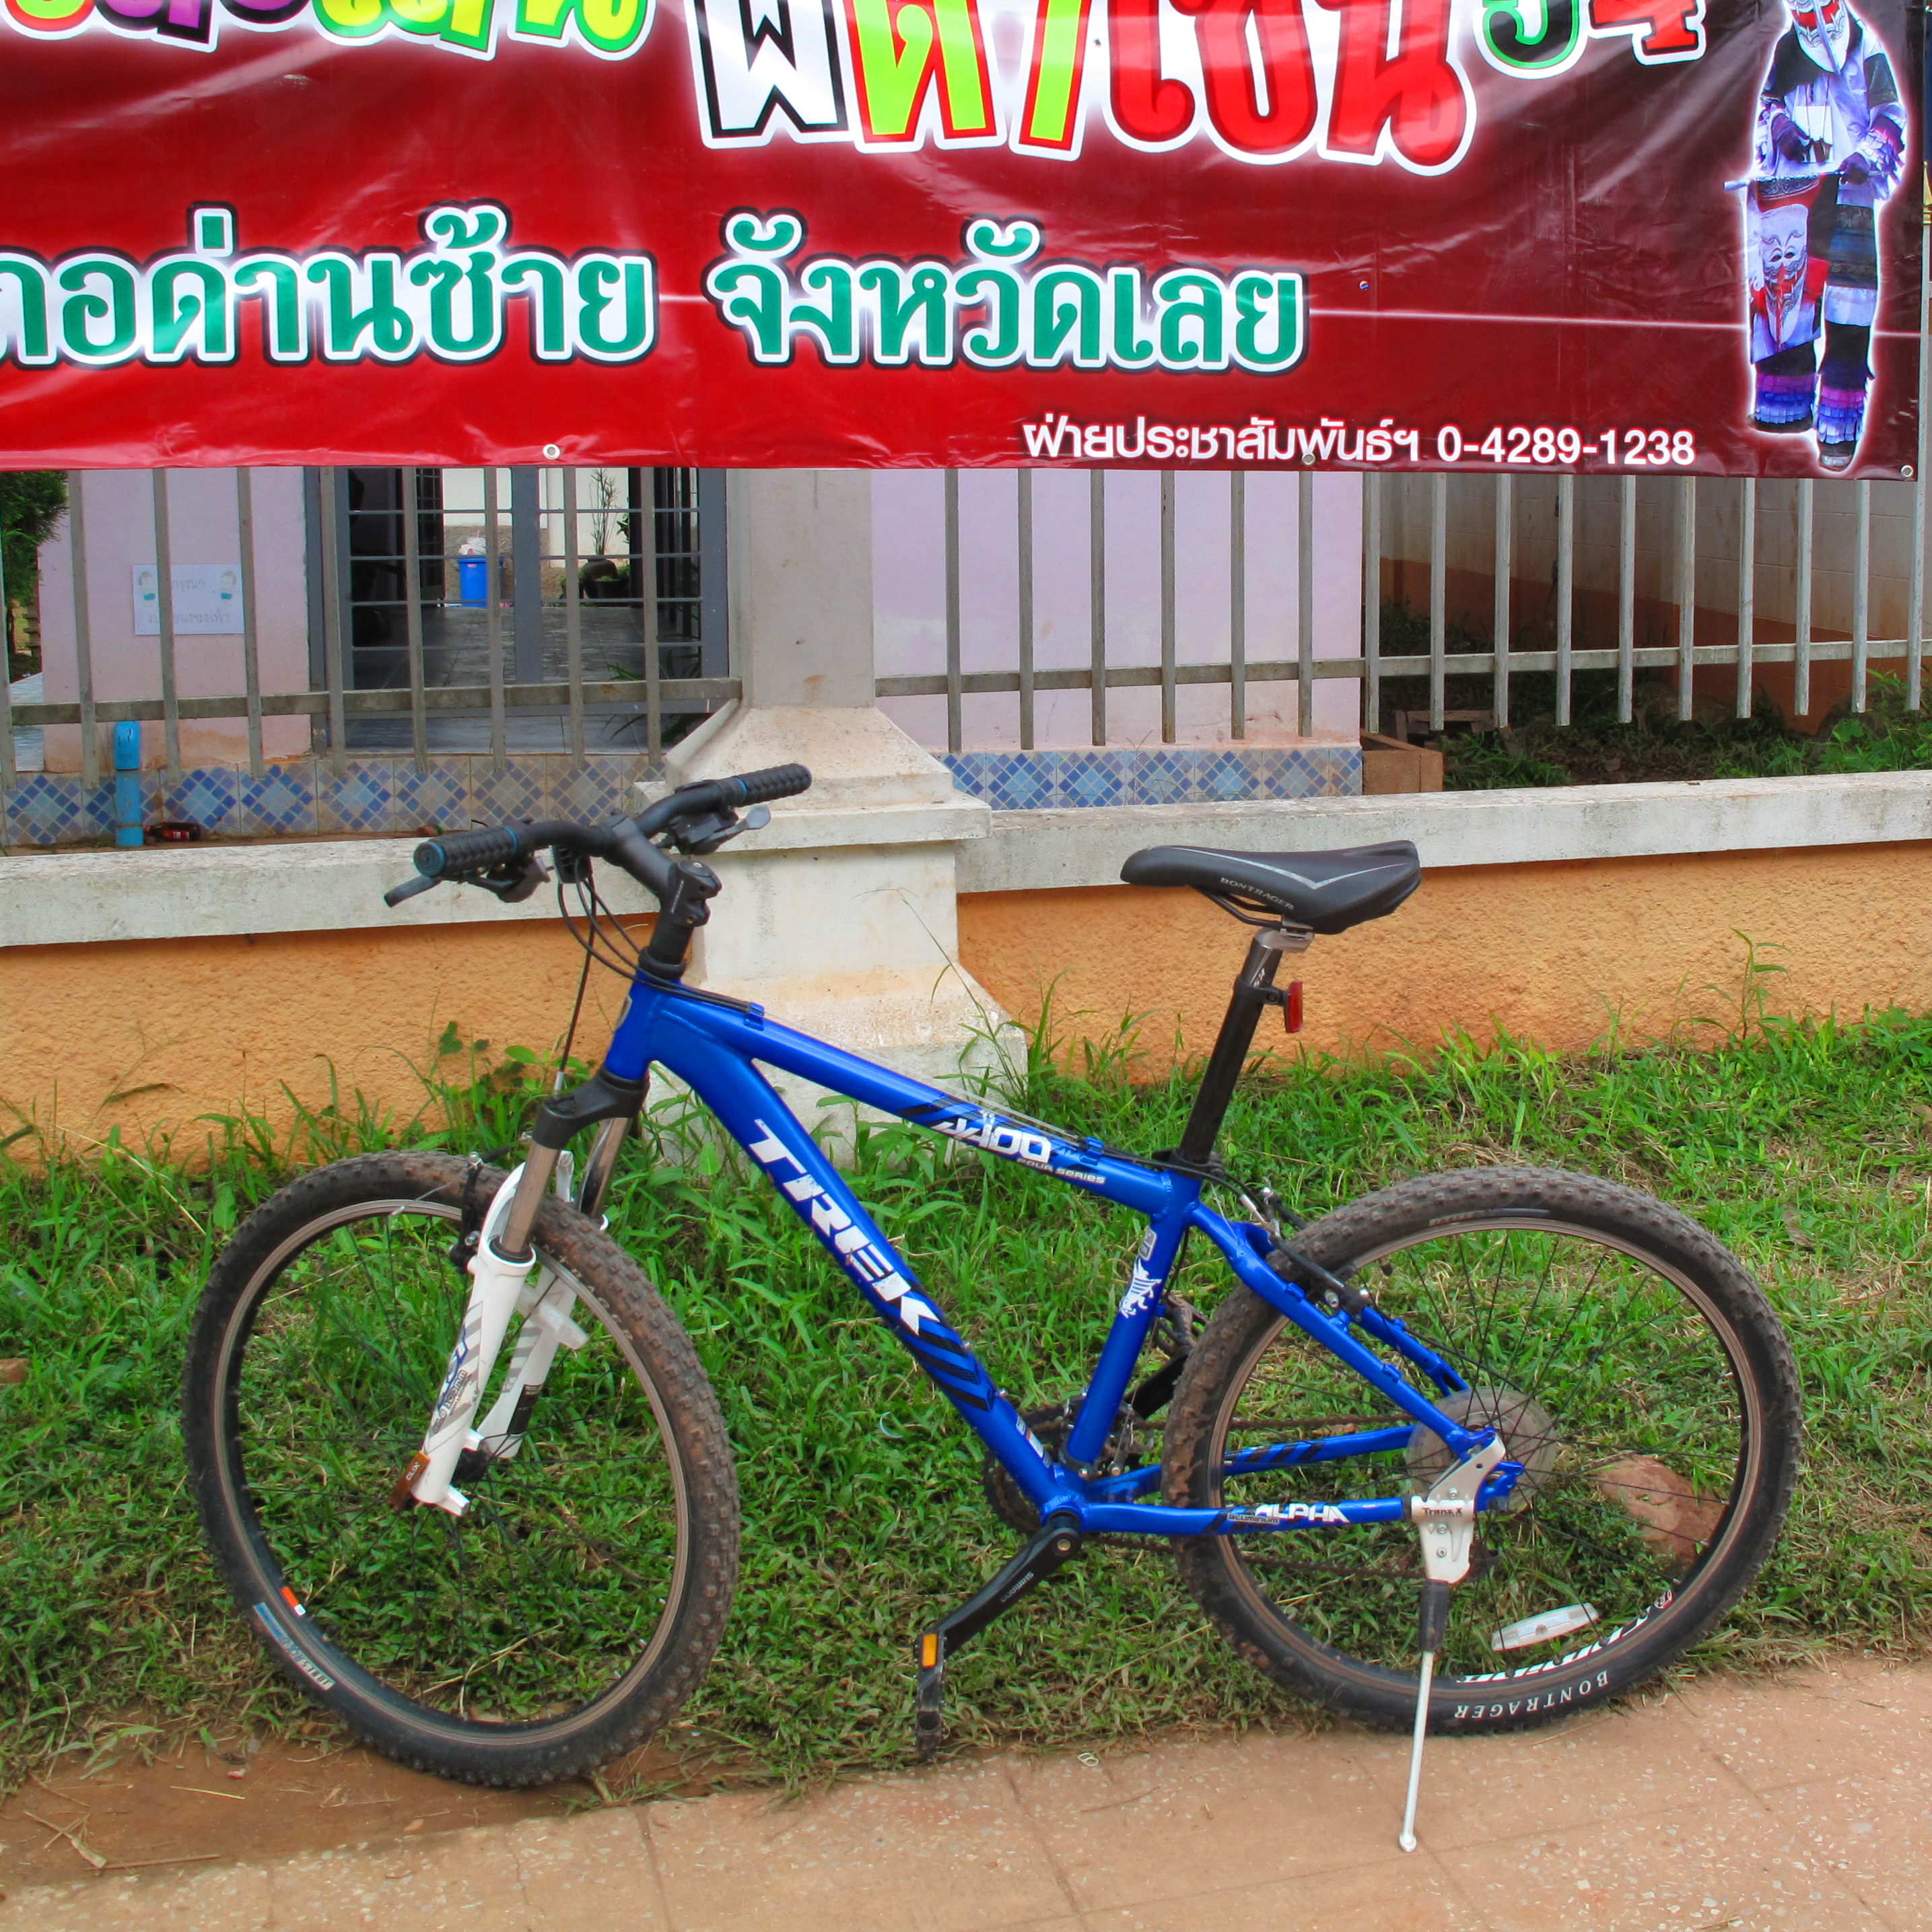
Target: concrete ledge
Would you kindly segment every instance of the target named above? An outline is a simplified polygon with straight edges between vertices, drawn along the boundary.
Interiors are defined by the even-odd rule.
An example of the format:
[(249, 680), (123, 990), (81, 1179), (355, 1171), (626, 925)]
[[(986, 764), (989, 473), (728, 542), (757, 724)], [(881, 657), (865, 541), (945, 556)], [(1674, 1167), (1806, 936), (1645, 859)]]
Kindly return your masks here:
[[(413, 875), (414, 838), (68, 852), (0, 859), (0, 946), (291, 932), (434, 926), (555, 918), (556, 896), (548, 888), (520, 904), (506, 905), (476, 889), (440, 890), (388, 909), (382, 894)], [(870, 810), (778, 810), (764, 831), (747, 835), (737, 854), (948, 842), (983, 838), (991, 815), (982, 802), (964, 798)], [(607, 866), (598, 869), (599, 893), (618, 913), (652, 913), (656, 903), (623, 873)], [(736, 854), (729, 848), (716, 861), (728, 880)]]
[(1451, 867), (1932, 839), (1932, 771), (1793, 778), (1756, 778), (1208, 806), (1153, 806), (993, 814), (991, 836), (958, 854), (958, 890), (976, 893), (1118, 884), (1121, 862), (1134, 851), (1152, 844), (1179, 844), (1251, 850), (1322, 849), (1405, 838), (1414, 841), (1426, 867)]
[[(1406, 837), (1417, 842), (1426, 866), (1447, 867), (1932, 840), (1932, 772), (1266, 802), (992, 813), (969, 799), (866, 812), (778, 812), (767, 832), (748, 836), (741, 852), (954, 842), (961, 892), (987, 892), (1112, 884), (1126, 855), (1149, 844), (1183, 843), (1250, 850), (1316, 849)], [(554, 918), (551, 894), (508, 907), (477, 891), (438, 891), (388, 910), (381, 894), (412, 874), (412, 838), (52, 854), (0, 859), (0, 947), (128, 940), (486, 923)], [(608, 867), (599, 874), (609, 903), (627, 915), (652, 909), (642, 890)]]

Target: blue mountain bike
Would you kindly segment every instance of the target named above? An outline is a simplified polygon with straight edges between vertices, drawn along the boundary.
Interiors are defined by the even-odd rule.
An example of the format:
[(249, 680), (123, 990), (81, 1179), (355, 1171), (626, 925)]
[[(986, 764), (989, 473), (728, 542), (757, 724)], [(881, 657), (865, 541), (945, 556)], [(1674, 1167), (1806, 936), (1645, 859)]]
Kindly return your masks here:
[[(596, 1076), (543, 1103), (514, 1173), (448, 1154), (403, 1150), (349, 1159), (297, 1178), (248, 1218), (216, 1263), (195, 1321), (185, 1376), (185, 1442), (208, 1540), (236, 1600), (286, 1676), (380, 1750), (427, 1771), (485, 1784), (522, 1785), (596, 1766), (662, 1727), (700, 1681), (721, 1639), (738, 1572), (739, 1491), (720, 1412), (692, 1346), (664, 1301), (600, 1225), (599, 1207), (656, 1064), (685, 1084), (771, 1182), (984, 1447), (988, 1497), (1022, 1540), (1015, 1557), (972, 1600), (914, 1636), (915, 1739), (928, 1754), (940, 1742), (945, 1668), (962, 1643), (1100, 1537), (1162, 1538), (1207, 1616), (1252, 1664), (1288, 1690), (1375, 1725), (1477, 1732), (1556, 1718), (1649, 1676), (1712, 1629), (1754, 1576), (1784, 1517), (1799, 1453), (1799, 1397), (1789, 1349), (1774, 1315), (1738, 1261), (1684, 1215), (1620, 1185), (1554, 1170), (1481, 1168), (1407, 1180), (1306, 1225), (1215, 1143), (1263, 1012), (1296, 998), (1276, 977), (1283, 955), (1398, 907), (1420, 878), (1412, 845), (1274, 856), (1160, 848), (1128, 861), (1129, 882), (1197, 889), (1255, 929), (1179, 1146), (1136, 1154), (908, 1078), (788, 1028), (754, 1006), (686, 983), (686, 950), (720, 884), (703, 859), (811, 781), (795, 766), (686, 787), (606, 828), (543, 823), (431, 839), (391, 899), (457, 880), (518, 901), (544, 883), (544, 850), (586, 910), (581, 938), (632, 978), (628, 1003)], [(1084, 1393), (1023, 1414), (1000, 1390), (760, 1069), (773, 1068), (1116, 1205), (1146, 1223)], [(591, 860), (617, 865), (654, 894), (662, 911), (641, 954), (598, 910)], [(1204, 1321), (1169, 1288), (1190, 1238), (1220, 1251), (1234, 1282)], [(573, 1187), (570, 1143), (592, 1136)]]

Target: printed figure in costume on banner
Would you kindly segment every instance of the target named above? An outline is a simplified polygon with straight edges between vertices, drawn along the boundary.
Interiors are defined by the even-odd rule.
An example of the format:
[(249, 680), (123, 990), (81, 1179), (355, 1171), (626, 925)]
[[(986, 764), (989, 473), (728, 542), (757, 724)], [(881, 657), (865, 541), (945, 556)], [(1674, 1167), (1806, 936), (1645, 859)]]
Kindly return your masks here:
[(1751, 424), (1767, 434), (1816, 434), (1820, 464), (1828, 472), (1846, 470), (1854, 459), (1864, 425), (1879, 277), (1876, 209), (1899, 183), (1906, 146), (1906, 118), (1886, 50), (1845, 0), (1791, 0), (1791, 24), (1775, 46), (1758, 105), (1753, 178), (1746, 185), (1750, 352), (1755, 377)]

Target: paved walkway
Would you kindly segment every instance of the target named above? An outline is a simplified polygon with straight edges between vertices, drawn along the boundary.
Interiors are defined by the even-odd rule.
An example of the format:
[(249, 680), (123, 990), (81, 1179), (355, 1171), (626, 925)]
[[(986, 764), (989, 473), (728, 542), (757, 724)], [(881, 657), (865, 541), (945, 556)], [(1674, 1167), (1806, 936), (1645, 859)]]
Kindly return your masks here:
[(1856, 1661), (1762, 1684), (1714, 1682), (1508, 1738), (1432, 1744), (1418, 1854), (1396, 1849), (1404, 1763), (1402, 1742), (1342, 1730), (1035, 1760), (1010, 1758), (851, 1784), (792, 1806), (743, 1793), (544, 1820), (266, 1864), (125, 1876), (19, 1893), (0, 1906), (0, 1932), (1568, 1932), (1568, 1928), (1905, 1932), (1932, 1927), (1932, 1665), (1894, 1670)]

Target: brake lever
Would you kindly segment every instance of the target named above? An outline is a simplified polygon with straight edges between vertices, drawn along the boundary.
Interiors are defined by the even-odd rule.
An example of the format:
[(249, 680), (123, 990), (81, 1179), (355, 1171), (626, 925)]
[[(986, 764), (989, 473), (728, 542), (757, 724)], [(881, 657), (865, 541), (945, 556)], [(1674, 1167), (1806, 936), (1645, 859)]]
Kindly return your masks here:
[(464, 882), (478, 885), (506, 903), (519, 903), (530, 898), (548, 881), (550, 872), (535, 854), (526, 855), (520, 861), (501, 866), (482, 873), (466, 874)]
[(730, 812), (712, 812), (673, 829), (672, 842), (680, 851), (688, 856), (701, 856), (712, 853), (743, 832), (763, 829), (771, 820), (768, 806), (760, 804), (752, 806), (741, 815)]

